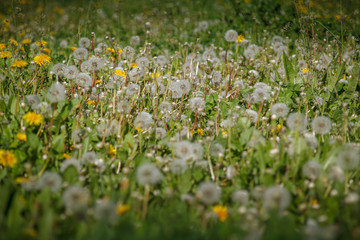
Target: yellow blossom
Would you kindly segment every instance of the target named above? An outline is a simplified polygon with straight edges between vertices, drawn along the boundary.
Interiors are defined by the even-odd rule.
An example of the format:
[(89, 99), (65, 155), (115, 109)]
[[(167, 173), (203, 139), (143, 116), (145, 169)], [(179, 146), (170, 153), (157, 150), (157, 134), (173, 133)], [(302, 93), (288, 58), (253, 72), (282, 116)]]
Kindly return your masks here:
[(308, 71), (308, 69), (307, 68), (303, 68), (301, 71), (306, 74)]
[(9, 39), (9, 41), (13, 46), (17, 47), (18, 46), (18, 42), (17, 41), (13, 39)]
[(23, 141), (27, 141), (27, 135), (23, 133), (17, 133), (16, 137), (17, 137), (18, 140)]
[(335, 18), (338, 22), (339, 21), (341, 20), (341, 16), (340, 15), (336, 15)]
[(119, 49), (118, 52), (120, 54), (122, 54), (122, 49)]
[(5, 19), (2, 21), (5, 26), (5, 27), (9, 27), (10, 23), (11, 22), (7, 19)]
[(131, 62), (130, 67), (133, 68), (137, 67), (137, 64), (136, 63), (132, 63)]
[(130, 205), (124, 204), (122, 204), (118, 206), (116, 212), (117, 210), (117, 214), (122, 215), (131, 209)]
[(11, 52), (3, 51), (1, 52), (0, 53), (0, 58), (11, 58), (12, 57), (12, 53)]
[(239, 43), (240, 43), (245, 39), (243, 35), (239, 35), (237, 38), (236, 42)]
[(30, 179), (29, 178), (21, 177), (17, 177), (15, 180), (16, 184), (18, 184), (30, 182)]
[(74, 46), (72, 46), (71, 49), (73, 51), (75, 51), (77, 48)]
[(71, 158), (71, 155), (64, 153), (63, 156), (66, 160), (67, 159)]
[(0, 50), (3, 50), (6, 46), (6, 44), (4, 43), (0, 43)]
[(35, 125), (37, 126), (43, 123), (43, 119), (44, 120), (42, 115), (40, 114), (38, 114), (33, 112), (30, 112), (26, 113), (23, 117), (24, 121), (28, 123), (30, 125)]
[(144, 130), (140, 128), (136, 128), (137, 131), (139, 132), (143, 132)]
[(103, 82), (99, 79), (97, 81), (96, 79), (96, 84)]
[(107, 48), (108, 51), (112, 53), (115, 53), (116, 52), (115, 49), (111, 48)]
[(22, 68), (27, 66), (28, 64), (26, 61), (22, 60), (15, 60), (11, 65), (11, 67)]
[(48, 55), (44, 54), (41, 54), (37, 55), (34, 59), (34, 61), (37, 65), (42, 66), (43, 66), (49, 63), (50, 61), (51, 63), (51, 59)]
[(39, 41), (36, 41), (35, 44), (39, 46), (44, 47), (46, 44), (47, 46), (47, 41), (43, 40)]
[(48, 48), (44, 48), (43, 51), (48, 54), (52, 53), (50, 52), (52, 51)]
[(17, 159), (15, 155), (11, 152), (7, 150), (0, 149), (0, 164), (6, 167), (8, 167), (13, 168), (16, 163), (17, 163)]
[(109, 153), (111, 155), (116, 155), (116, 149), (111, 145), (113, 144), (110, 144)]
[(282, 127), (282, 125), (280, 124), (278, 124), (276, 130), (276, 132), (280, 132), (280, 131)]
[[(152, 72), (151, 77), (154, 78), (155, 76), (154, 72), (153, 74)], [(158, 73), (156, 73), (156, 77), (159, 77), (161, 75)]]
[(58, 7), (54, 7), (54, 9), (53, 10), (57, 13), (61, 15), (65, 12), (64, 11), (63, 9)]
[(217, 205), (213, 207), (213, 211), (217, 214), (220, 221), (223, 222), (227, 219), (228, 215), (227, 208), (226, 206), (218, 205)]
[(229, 133), (226, 131), (222, 131), (222, 135), (225, 136)]
[(204, 131), (200, 128), (198, 128), (197, 131), (200, 135), (204, 135)]
[(123, 70), (115, 70), (115, 74), (122, 77), (125, 77), (126, 74), (125, 73)]
[(95, 100), (88, 100), (87, 103), (89, 105), (94, 105), (95, 104)]

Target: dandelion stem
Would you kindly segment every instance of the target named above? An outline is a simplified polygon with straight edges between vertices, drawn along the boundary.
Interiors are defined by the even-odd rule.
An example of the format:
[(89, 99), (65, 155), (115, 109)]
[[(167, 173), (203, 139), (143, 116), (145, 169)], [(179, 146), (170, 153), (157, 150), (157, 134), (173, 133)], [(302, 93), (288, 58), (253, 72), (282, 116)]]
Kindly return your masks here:
[(145, 190), (143, 202), (142, 215), (142, 219), (145, 219), (146, 218), (148, 205), (150, 190), (150, 185), (148, 184), (145, 185)]

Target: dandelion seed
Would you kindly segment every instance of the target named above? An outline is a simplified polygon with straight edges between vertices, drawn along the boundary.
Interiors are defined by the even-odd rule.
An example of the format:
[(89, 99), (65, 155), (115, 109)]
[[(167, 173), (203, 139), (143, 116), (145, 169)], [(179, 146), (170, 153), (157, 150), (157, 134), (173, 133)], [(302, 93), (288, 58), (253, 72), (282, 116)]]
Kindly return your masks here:
[(215, 183), (209, 182), (202, 182), (198, 187), (196, 193), (197, 198), (203, 203), (206, 205), (211, 205), (219, 201), (221, 196), (221, 190)]
[(87, 88), (91, 87), (92, 83), (92, 81), (90, 75), (86, 73), (79, 73), (76, 77), (76, 83), (80, 86), (86, 88)]
[(78, 43), (80, 48), (87, 48), (89, 47), (91, 43), (90, 39), (86, 38), (87, 37), (84, 37), (80, 38)]
[(88, 56), (88, 50), (85, 48), (79, 47), (81, 48), (76, 48), (73, 53), (74, 58), (78, 60), (86, 60)]
[(225, 150), (223, 146), (219, 143), (212, 143), (210, 147), (210, 148), (209, 152), (212, 157), (223, 157), (224, 155)]
[(136, 53), (136, 51), (130, 46), (125, 46), (127, 47), (123, 48), (122, 56), (126, 59), (128, 60), (132, 60), (134, 57)]
[(130, 108), (130, 103), (126, 100), (122, 100), (124, 101), (119, 101), (117, 104), (117, 112), (127, 114), (129, 113), (131, 109)]
[(61, 83), (57, 82), (53, 84), (49, 87), (49, 88), (47, 92), (47, 99), (48, 99), (50, 103), (56, 103), (61, 101), (65, 99), (66, 97), (65, 89), (63, 85)]
[(291, 197), (289, 191), (285, 188), (278, 186), (273, 186), (265, 190), (263, 197), (263, 207), (266, 212), (270, 210), (276, 210), (280, 212), (284, 211), (289, 205), (291, 201)]
[(79, 186), (74, 185), (69, 187), (64, 191), (63, 196), (63, 201), (66, 208), (67, 213), (70, 214), (83, 212), (87, 208), (90, 197), (90, 196), (87, 190)]
[(189, 100), (189, 106), (192, 111), (197, 112), (203, 112), (205, 109), (205, 102), (203, 98), (198, 97), (194, 97)]
[(309, 147), (315, 150), (316, 149), (318, 145), (318, 141), (316, 137), (313, 134), (309, 133), (304, 133), (304, 138), (306, 142)]
[(90, 70), (95, 71), (99, 71), (103, 69), (104, 67), (104, 61), (100, 58), (93, 56), (88, 60), (90, 66)]
[(308, 123), (308, 121), (305, 115), (301, 113), (295, 112), (297, 113), (291, 113), (288, 117), (286, 123), (289, 129), (293, 130), (293, 131), (297, 130), (302, 133), (306, 131)]
[(287, 115), (289, 111), (289, 110), (288, 106), (284, 103), (278, 103), (274, 104), (271, 108), (271, 113), (272, 117), (274, 115), (278, 118), (285, 118)]
[(55, 172), (51, 172), (47, 171), (45, 172), (44, 172), (38, 181), (37, 187), (40, 189), (48, 188), (54, 193), (58, 192), (60, 190), (61, 186), (62, 180), (61, 176), (57, 173)]
[(156, 133), (156, 139), (160, 140), (165, 138), (166, 136), (166, 130), (164, 128), (158, 127), (155, 129)]
[(193, 146), (191, 142), (187, 141), (182, 141), (180, 142), (174, 143), (174, 152), (177, 157), (181, 159), (187, 160), (192, 158), (193, 156)]
[(79, 71), (77, 67), (73, 65), (69, 66), (64, 69), (64, 76), (68, 79), (72, 80), (76, 78), (76, 77), (79, 73)]
[(342, 169), (349, 170), (354, 169), (359, 166), (360, 157), (358, 149), (357, 149), (353, 146), (349, 145), (345, 145), (343, 150), (338, 154), (337, 158), (337, 162)]
[(245, 205), (247, 204), (249, 199), (249, 195), (248, 191), (244, 190), (238, 190), (234, 192), (233, 193), (231, 196), (232, 201), (236, 203), (241, 205)]
[(59, 63), (55, 64), (52, 68), (51, 73), (52, 71), (55, 75), (60, 76), (64, 76), (64, 72), (66, 68), (66, 65), (62, 63)]
[(321, 169), (321, 165), (317, 162), (312, 160), (305, 163), (302, 169), (303, 175), (308, 178), (314, 180), (317, 178)]
[(72, 132), (71, 137), (72, 141), (75, 141), (75, 143), (79, 143), (84, 139), (87, 137), (86, 131), (83, 129), (78, 129), (73, 131)]
[(154, 185), (160, 182), (162, 178), (162, 175), (160, 171), (154, 164), (150, 163), (146, 163), (139, 166), (136, 171), (136, 177), (138, 184), (143, 185), (149, 184), (150, 185)]
[(130, 45), (135, 46), (139, 45), (140, 43), (140, 37), (138, 36), (132, 36), (130, 40)]
[(36, 109), (40, 102), (40, 100), (39, 96), (35, 95), (27, 95), (25, 98), (26, 103), (33, 109)]
[(183, 92), (182, 90), (179, 82), (171, 82), (169, 86), (169, 90), (170, 90), (172, 94), (172, 98), (174, 99), (178, 99), (182, 97), (184, 93)]
[(225, 36), (224, 36), (226, 41), (229, 42), (236, 42), (238, 37), (238, 33), (234, 30), (230, 29), (232, 30), (228, 30), (225, 34)]
[(152, 126), (153, 122), (152, 115), (147, 112), (143, 111), (138, 114), (134, 121), (134, 124), (135, 128), (139, 128), (144, 130), (148, 129)]
[(251, 109), (246, 109), (244, 113), (245, 113), (245, 114), (249, 119), (250, 121), (254, 123), (256, 122), (258, 117), (258, 113), (255, 111)]
[(117, 206), (112, 202), (108, 200), (98, 200), (95, 206), (94, 211), (94, 217), (99, 220), (112, 224), (115, 224), (118, 218), (117, 211)]
[(81, 162), (74, 158), (69, 158), (62, 162), (60, 169), (61, 172), (63, 172), (67, 169), (72, 166), (78, 171), (76, 172), (80, 172), (81, 168)]
[(329, 173), (328, 177), (330, 180), (342, 182), (345, 180), (345, 174), (343, 169), (339, 166), (335, 165), (336, 166), (332, 166)]
[(328, 117), (324, 116), (319, 116), (314, 118), (311, 124), (311, 126), (314, 132), (323, 135), (329, 133), (331, 129), (331, 121)]
[(188, 168), (188, 164), (187, 166), (186, 160), (182, 159), (178, 159), (173, 161), (170, 163), (170, 168), (171, 172), (178, 175), (184, 173)]
[(85, 163), (83, 162), (90, 164), (94, 164), (97, 160), (98, 159), (96, 153), (94, 152), (89, 152), (85, 153), (82, 157), (82, 162)]

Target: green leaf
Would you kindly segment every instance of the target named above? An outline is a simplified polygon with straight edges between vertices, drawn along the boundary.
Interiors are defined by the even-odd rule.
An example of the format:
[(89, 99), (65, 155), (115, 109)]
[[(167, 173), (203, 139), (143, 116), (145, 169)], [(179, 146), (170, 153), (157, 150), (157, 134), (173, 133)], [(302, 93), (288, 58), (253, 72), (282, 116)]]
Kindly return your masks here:
[(332, 78), (330, 78), (330, 80), (327, 86), (327, 87), (329, 94), (325, 96), (325, 100), (327, 101), (329, 100), (332, 93), (335, 88), (336, 83), (337, 83), (344, 71), (346, 63), (344, 61), (343, 64), (338, 68), (336, 76)]
[(344, 94), (345, 96), (346, 97), (351, 99), (352, 97), (353, 99), (353, 94), (355, 91), (357, 87), (360, 76), (360, 68), (357, 66), (352, 77), (349, 81), (348, 86)]
[(288, 83), (289, 82), (293, 84), (295, 84), (295, 81), (296, 73), (291, 63), (285, 53), (284, 51), (283, 54), (283, 61), (286, 75), (286, 79)]
[(63, 153), (64, 151), (64, 143), (63, 145), (65, 137), (65, 135), (63, 134), (59, 134), (61, 135), (58, 135), (54, 137), (53, 136), (52, 143), (52, 149), (56, 151), (58, 153)]

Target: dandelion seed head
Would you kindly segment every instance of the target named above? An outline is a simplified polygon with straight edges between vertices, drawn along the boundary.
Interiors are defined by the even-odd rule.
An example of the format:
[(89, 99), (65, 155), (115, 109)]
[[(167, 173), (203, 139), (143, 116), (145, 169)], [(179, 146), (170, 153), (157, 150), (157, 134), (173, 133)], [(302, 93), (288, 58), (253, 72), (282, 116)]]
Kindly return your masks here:
[(66, 208), (67, 213), (70, 214), (82, 212), (86, 210), (90, 197), (90, 196), (87, 190), (79, 186), (74, 185), (69, 187), (64, 191), (63, 196), (63, 201)]
[(47, 98), (50, 103), (56, 103), (61, 101), (65, 99), (66, 97), (65, 89), (63, 85), (61, 83), (57, 82), (55, 83), (53, 83), (49, 88), (47, 92)]
[(274, 104), (271, 108), (271, 115), (276, 115), (277, 118), (285, 118), (287, 115), (289, 111), (289, 110), (288, 106), (284, 103), (278, 103)]
[(197, 189), (196, 195), (199, 200), (206, 205), (211, 205), (218, 202), (220, 200), (221, 194), (221, 190), (215, 183), (211, 182), (201, 182)]
[(294, 131), (298, 130), (301, 133), (306, 131), (308, 123), (308, 121), (305, 115), (301, 113), (295, 112), (296, 113), (291, 113), (288, 117), (286, 123), (288, 127), (288, 128)]
[(154, 185), (160, 182), (162, 178), (162, 175), (160, 171), (154, 164), (150, 163), (146, 163), (139, 166), (136, 171), (136, 177), (138, 184), (143, 185)]
[(314, 132), (323, 135), (329, 133), (331, 129), (331, 121), (328, 117), (324, 116), (319, 116), (314, 118), (311, 124), (311, 126)]

